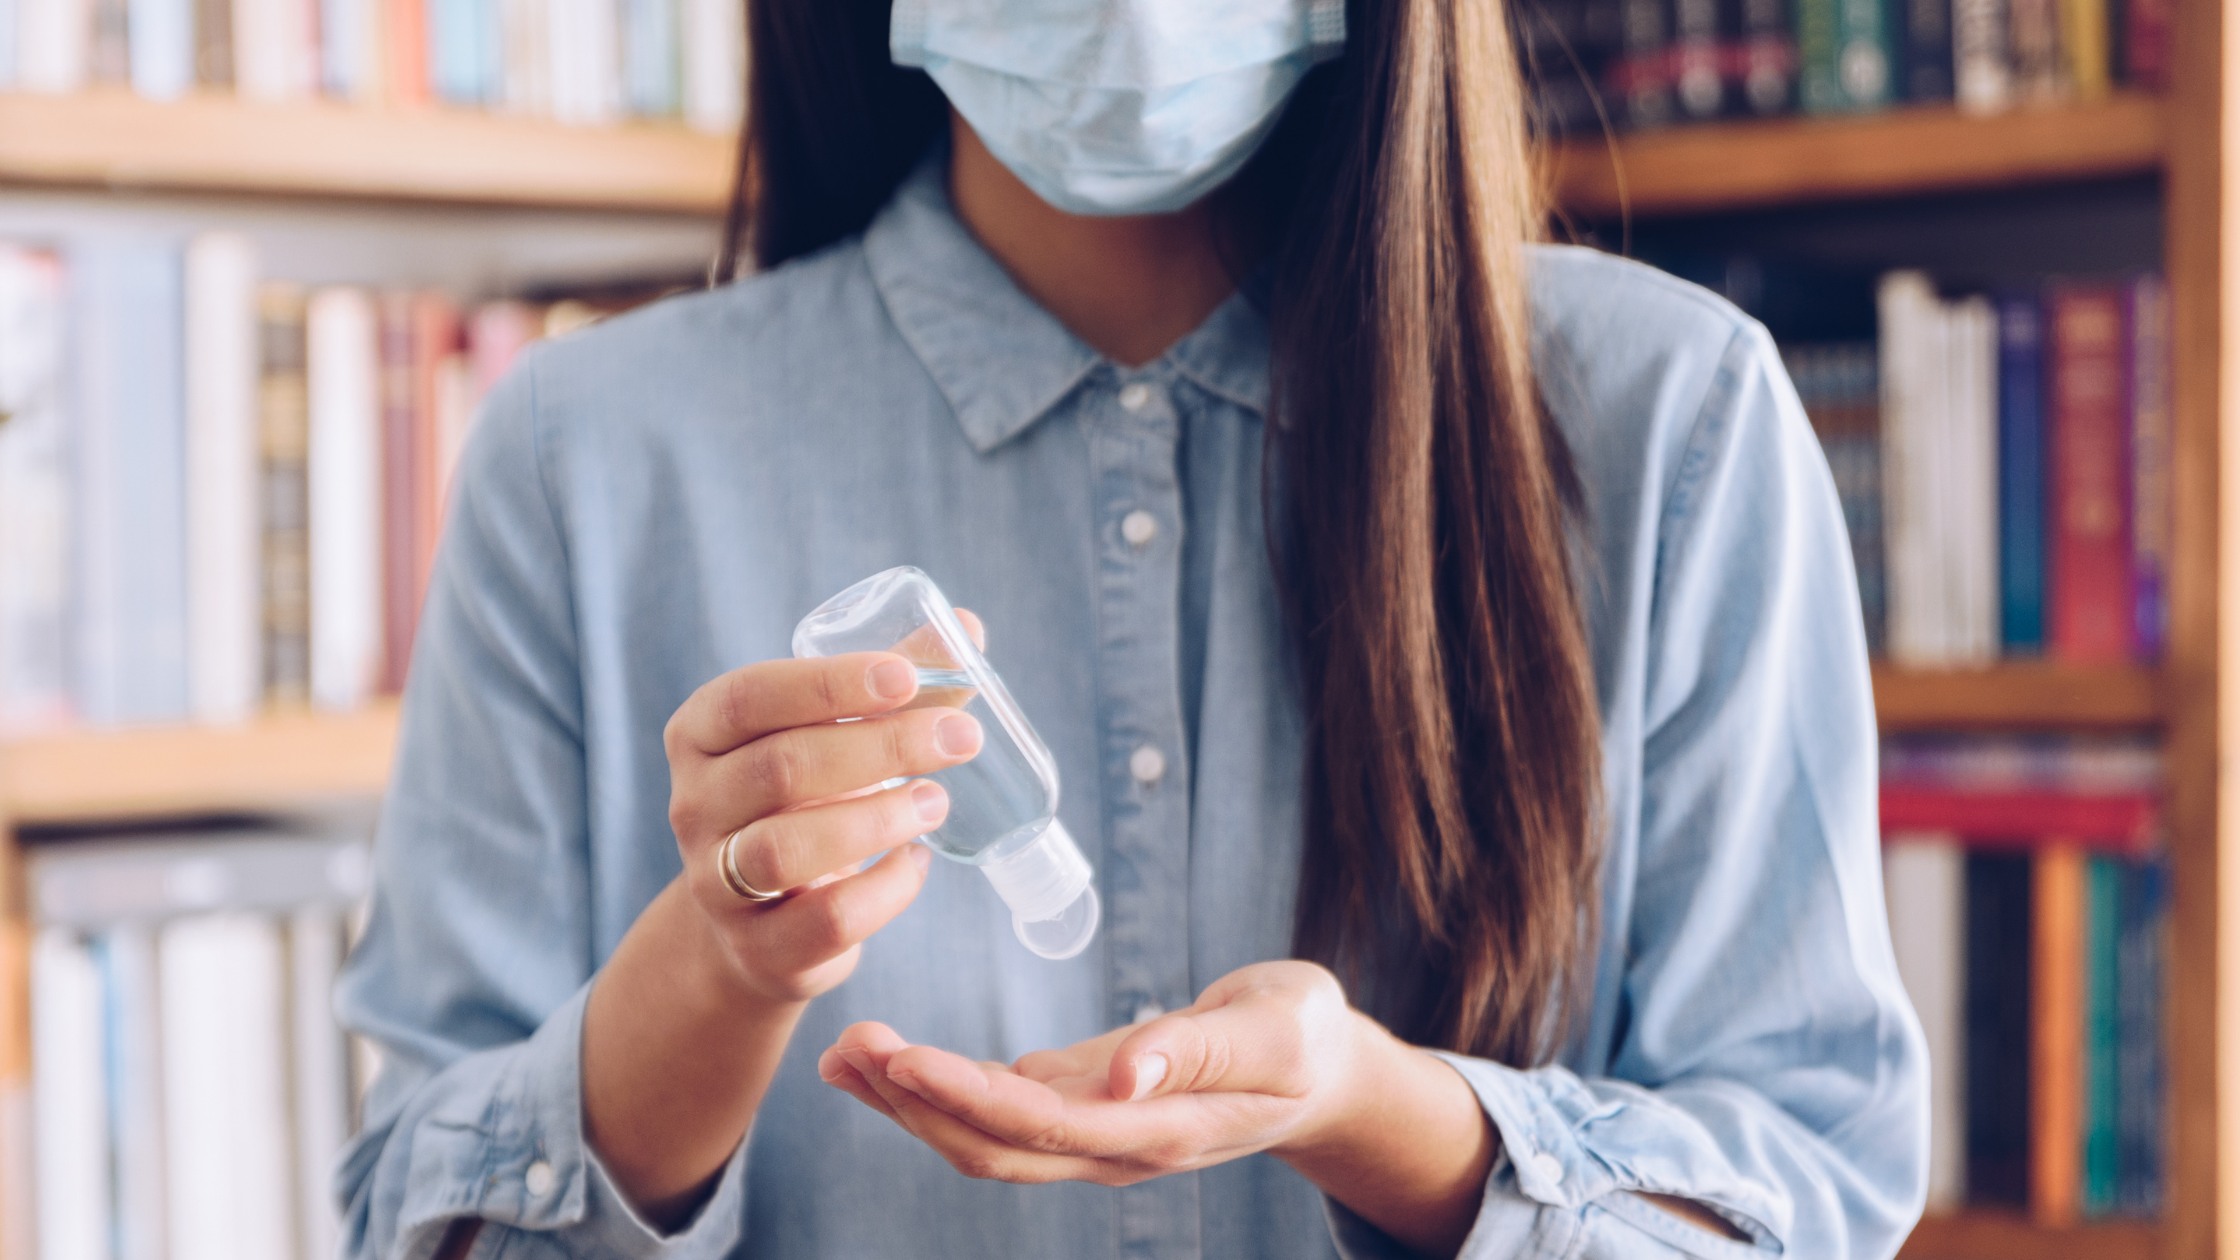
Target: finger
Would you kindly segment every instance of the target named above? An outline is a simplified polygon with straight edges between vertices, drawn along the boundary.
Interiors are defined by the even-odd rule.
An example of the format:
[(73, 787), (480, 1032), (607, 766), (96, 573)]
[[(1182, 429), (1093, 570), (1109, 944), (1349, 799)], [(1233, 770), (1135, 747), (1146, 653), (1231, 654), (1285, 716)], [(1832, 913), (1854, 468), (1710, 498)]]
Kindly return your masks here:
[(828, 1048), (820, 1055), (818, 1066), (819, 1078), (854, 1097), (860, 1102), (901, 1125), (900, 1117), (878, 1095), (861, 1073), (833, 1048)]
[(1047, 1153), (1079, 1154), (1067, 1118), (1067, 1102), (1050, 1085), (1023, 1077), (1004, 1068), (992, 1070), (953, 1054), (930, 1047), (912, 1046), (893, 1054), (884, 1068), (889, 1079), (943, 1111), (1009, 1144)]
[(959, 608), (954, 609), (960, 623), (973, 641), (976, 647), (985, 652), (987, 644), (986, 630), (983, 622), (976, 614), (967, 609)]
[(1014, 1066), (1015, 1071), (1029, 1079), (1048, 1082), (1057, 1078), (1092, 1074), (1102, 1077), (1108, 1070), (1113, 1052), (1135, 1031), (1134, 1026), (1125, 1026), (1108, 1031), (1095, 1038), (1059, 1049), (1034, 1051), (1020, 1057)]
[(772, 975), (802, 974), (862, 943), (907, 908), (922, 887), (933, 855), (925, 846), (906, 843), (864, 871), (796, 894), (781, 902), (759, 905), (740, 903), (737, 930), (742, 933), (741, 954)]
[(673, 715), (664, 734), (671, 755), (688, 750), (711, 756), (728, 752), (774, 732), (794, 727), (888, 712), (907, 701), (916, 693), (916, 674), (910, 664), (891, 653), (865, 652), (823, 658), (770, 660), (735, 669), (699, 687)]
[(1295, 996), (1247, 996), (1239, 1001), (1207, 1010), (1168, 1014), (1136, 1030), (1114, 1054), (1109, 1087), (1114, 1096), (1135, 1101), (1169, 1094), (1214, 1092), (1257, 1093), (1295, 1097), (1307, 1088), (1308, 1064), (1326, 1049), (1318, 1044), (1325, 1021), (1305, 1017)]
[[(859, 1037), (851, 1042), (852, 1029), (834, 1049), (865, 1080), (901, 1124), (966, 1176), (1024, 1184), (1037, 1184), (1060, 1180), (1110, 1181), (1113, 1172), (1093, 1160), (1025, 1149), (995, 1137), (942, 1110), (887, 1074), (896, 1059), (913, 1048), (883, 1051), (878, 1044), (893, 1035), (890, 1031), (872, 1024), (884, 1037)], [(972, 1071), (978, 1068), (954, 1056), (947, 1056)]]
[(681, 795), (691, 800), (689, 816), (681, 818), (673, 807), (671, 821), (698, 834), (679, 838), (709, 843), (739, 826), (798, 805), (837, 796), (892, 779), (925, 775), (969, 760), (980, 749), (984, 734), (977, 719), (951, 708), (935, 707), (896, 713), (845, 724), (829, 723), (782, 730), (683, 772)]
[(746, 826), (732, 846), (732, 860), (739, 876), (752, 888), (775, 892), (800, 888), (823, 876), (915, 839), (935, 829), (947, 815), (950, 797), (940, 784), (922, 778), (889, 790), (808, 808), (772, 814)]

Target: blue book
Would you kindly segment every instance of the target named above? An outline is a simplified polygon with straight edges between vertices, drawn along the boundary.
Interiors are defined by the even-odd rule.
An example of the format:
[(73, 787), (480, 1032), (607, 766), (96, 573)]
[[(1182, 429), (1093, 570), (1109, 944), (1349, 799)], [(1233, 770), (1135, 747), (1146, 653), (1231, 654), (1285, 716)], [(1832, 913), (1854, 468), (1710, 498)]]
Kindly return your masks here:
[(2046, 593), (2046, 517), (2047, 513), (2042, 310), (2035, 296), (2011, 295), (1998, 299), (1999, 341), (1998, 388), (1999, 428), (1999, 557), (2002, 645), (2009, 655), (2034, 655), (2043, 652)]
[(622, 0), (623, 84), (625, 107), (630, 114), (643, 117), (662, 117), (677, 114), (680, 104), (679, 10), (677, 0)]
[(2117, 949), (2119, 975), (2117, 1073), (2117, 1134), (2115, 1210), (2126, 1216), (2159, 1217), (2164, 1206), (2163, 1163), (2166, 1146), (2164, 1036), (2167, 932), (2169, 928), (2169, 878), (2165, 859), (2156, 858), (2134, 865), (2126, 872)]
[(429, 82), (437, 99), (450, 104), (473, 106), (499, 103), (503, 93), (503, 39), (497, 0), (429, 0), (427, 12)]
[(72, 294), (72, 454), (76, 480), (73, 618), (76, 624), (78, 694), (83, 717), (94, 723), (183, 721), (188, 709), (184, 468), (183, 276), (180, 250), (170, 240), (107, 236), (72, 243), (66, 267)]
[(192, 0), (129, 0), (127, 29), (131, 84), (136, 94), (148, 100), (170, 101), (185, 95), (195, 82), (195, 41)]

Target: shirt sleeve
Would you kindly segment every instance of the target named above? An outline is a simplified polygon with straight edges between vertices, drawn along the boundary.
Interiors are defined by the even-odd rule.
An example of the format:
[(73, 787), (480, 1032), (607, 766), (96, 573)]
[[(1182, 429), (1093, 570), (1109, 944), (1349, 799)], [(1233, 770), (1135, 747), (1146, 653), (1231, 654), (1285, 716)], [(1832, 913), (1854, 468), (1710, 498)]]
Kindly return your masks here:
[(396, 764), (376, 840), (376, 885), (367, 928), (337, 988), (343, 1024), (378, 1046), (383, 1066), (367, 1098), (363, 1125), (337, 1172), (349, 1258), (428, 1257), (458, 1218), (484, 1221), (475, 1255), (622, 1257), (728, 1254), (741, 1232), (744, 1146), (691, 1226), (667, 1237), (647, 1227), (607, 1179), (582, 1136), (580, 1043), (584, 1005), (594, 970), (582, 701), (566, 540), (548, 485), (549, 435), (539, 432), (535, 409), (536, 352), (493, 394), (464, 451), (411, 665)]
[[(1664, 502), (1650, 621), (1638, 859), (1630, 875), (1631, 918), (1610, 924), (1602, 981), (1622, 984), (1615, 1042), (1578, 1058), (1605, 1066), (1592, 1075), (1561, 1066), (1522, 1070), (1467, 1056), (1441, 1054), (1471, 1085), (1503, 1144), (1464, 1258), (1890, 1257), (1922, 1210), (1927, 1166), (1927, 1060), (1921, 1034), (1896, 974), (1881, 891), (1871, 688), (1849, 547), (1826, 465), (1764, 330), (1748, 323), (1727, 347)], [(1357, 1260), (1407, 1253), (1335, 1203), (1330, 1207), (1339, 1250)], [(1643, 1192), (1689, 1199), (1728, 1219), (1749, 1242), (1728, 1241), (1648, 1203)]]

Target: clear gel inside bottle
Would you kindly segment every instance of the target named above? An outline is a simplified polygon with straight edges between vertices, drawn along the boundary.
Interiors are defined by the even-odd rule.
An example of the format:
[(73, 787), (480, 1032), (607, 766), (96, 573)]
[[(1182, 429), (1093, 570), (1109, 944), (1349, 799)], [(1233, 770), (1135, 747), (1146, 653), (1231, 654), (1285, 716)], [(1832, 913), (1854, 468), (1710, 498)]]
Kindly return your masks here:
[(923, 571), (904, 565), (864, 579), (823, 603), (798, 623), (792, 645), (796, 658), (823, 657), (861, 651), (894, 651), (917, 665), (920, 691), (908, 707), (949, 706), (969, 712), (982, 723), (984, 746), (969, 762), (926, 776), (943, 785), (951, 800), (943, 826), (922, 838), (934, 851), (981, 870), (1010, 909), (1019, 940), (1042, 958), (1065, 959), (1079, 954), (1094, 936), (1102, 915), (1092, 868), (1056, 816), (1060, 787), (1054, 759), (962, 625), (940, 588)]

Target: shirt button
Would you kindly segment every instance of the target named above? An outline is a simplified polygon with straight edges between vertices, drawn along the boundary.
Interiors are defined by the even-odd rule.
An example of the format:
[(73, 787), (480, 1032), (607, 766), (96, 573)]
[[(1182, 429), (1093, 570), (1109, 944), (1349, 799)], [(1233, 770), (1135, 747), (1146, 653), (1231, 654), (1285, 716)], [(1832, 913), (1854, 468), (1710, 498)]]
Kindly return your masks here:
[(1147, 1001), (1136, 1006), (1132, 1023), (1139, 1024), (1146, 1023), (1159, 1018), (1165, 1014), (1164, 1008), (1159, 1003)]
[(549, 1194), (553, 1189), (556, 1181), (554, 1170), (548, 1162), (539, 1160), (529, 1165), (525, 1172), (524, 1185), (529, 1195), (535, 1198), (541, 1198)]
[(1150, 512), (1139, 509), (1127, 513), (1121, 523), (1121, 533), (1126, 542), (1133, 546), (1142, 547), (1154, 538), (1158, 530), (1157, 520)]
[(1527, 1161), (1536, 1179), (1541, 1180), (1552, 1186), (1560, 1185), (1564, 1178), (1564, 1168), (1560, 1160), (1545, 1152), (1538, 1152), (1531, 1155)]
[(1151, 401), (1152, 391), (1150, 386), (1141, 382), (1134, 382), (1125, 386), (1119, 391), (1118, 398), (1123, 408), (1132, 413), (1141, 411)]
[(1135, 750), (1129, 759), (1129, 769), (1134, 778), (1140, 783), (1147, 786), (1157, 782), (1164, 775), (1165, 759), (1159, 749), (1151, 745), (1144, 745)]

